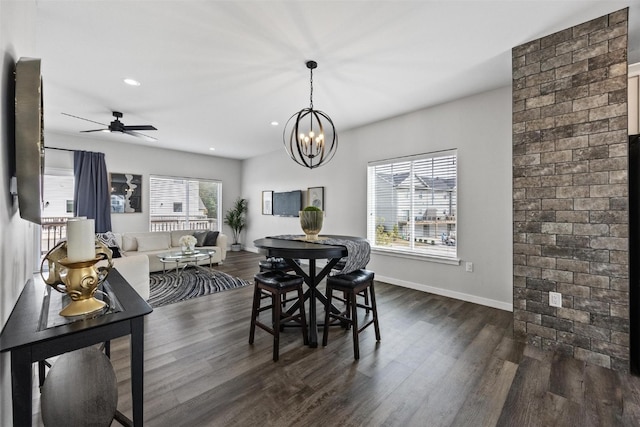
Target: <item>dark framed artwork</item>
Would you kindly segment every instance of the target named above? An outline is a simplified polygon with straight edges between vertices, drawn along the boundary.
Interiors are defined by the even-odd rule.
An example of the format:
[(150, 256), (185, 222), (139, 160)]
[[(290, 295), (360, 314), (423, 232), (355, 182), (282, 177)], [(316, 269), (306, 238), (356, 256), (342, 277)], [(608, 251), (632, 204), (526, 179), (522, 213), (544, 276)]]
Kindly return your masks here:
[(314, 206), (324, 211), (324, 187), (309, 187), (307, 191), (307, 206)]
[(262, 194), (262, 214), (265, 215), (272, 215), (273, 213), (273, 191), (263, 191)]
[(112, 213), (138, 213), (142, 212), (142, 175), (114, 173), (110, 173), (110, 180), (111, 194), (110, 192), (111, 210)]

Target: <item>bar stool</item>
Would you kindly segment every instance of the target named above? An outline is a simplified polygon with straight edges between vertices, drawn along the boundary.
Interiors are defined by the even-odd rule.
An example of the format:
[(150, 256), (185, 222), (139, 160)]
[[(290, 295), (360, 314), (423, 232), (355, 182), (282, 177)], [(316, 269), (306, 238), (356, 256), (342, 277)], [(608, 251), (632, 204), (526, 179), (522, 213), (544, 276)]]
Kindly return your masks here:
[[(274, 336), (273, 345), (273, 361), (279, 360), (279, 339), (281, 326), (284, 322), (293, 321), (297, 321), (301, 324), (304, 344), (308, 345), (308, 339), (306, 317), (304, 306), (303, 286), (303, 278), (299, 276), (285, 273), (281, 271), (270, 271), (259, 273), (254, 276), (255, 281), (249, 343), (253, 345), (256, 325)], [(298, 306), (297, 314), (293, 314), (289, 315), (281, 309), (286, 302), (297, 300)], [(257, 318), (260, 312), (271, 309), (272, 313), (272, 321), (270, 326), (260, 321)], [(261, 307), (261, 301), (265, 292), (271, 296), (271, 304), (266, 306)], [(286, 299), (286, 293), (297, 291), (297, 297)]]
[[(367, 306), (366, 311), (367, 315), (370, 311), (369, 295), (368, 288), (366, 288), (357, 295), (364, 298), (364, 305)], [(339, 275), (339, 271), (345, 267), (346, 261), (341, 260), (334, 266), (333, 270), (338, 272), (337, 275)], [(347, 306), (346, 310), (349, 310), (349, 306), (346, 299), (346, 293), (344, 292), (342, 297), (334, 296), (334, 298), (346, 304)]]
[[(323, 346), (326, 346), (328, 341), (328, 332), (331, 318), (352, 327), (352, 331), (354, 351), (354, 359), (359, 360), (359, 333), (372, 324), (374, 325), (376, 340), (381, 341), (374, 287), (374, 272), (365, 269), (361, 269), (350, 273), (328, 277), (326, 283), (327, 308), (325, 311), (325, 319), (323, 333)], [(346, 296), (346, 310), (340, 314), (332, 313), (330, 309), (334, 290), (343, 292)], [(361, 327), (358, 326), (357, 310), (358, 306), (372, 311), (372, 318)], [(361, 304), (357, 302), (356, 298), (362, 291), (368, 289), (371, 301), (370, 305)]]
[(294, 269), (285, 261), (281, 258), (268, 257), (264, 260), (259, 261), (260, 272), (273, 271), (279, 271), (288, 272)]

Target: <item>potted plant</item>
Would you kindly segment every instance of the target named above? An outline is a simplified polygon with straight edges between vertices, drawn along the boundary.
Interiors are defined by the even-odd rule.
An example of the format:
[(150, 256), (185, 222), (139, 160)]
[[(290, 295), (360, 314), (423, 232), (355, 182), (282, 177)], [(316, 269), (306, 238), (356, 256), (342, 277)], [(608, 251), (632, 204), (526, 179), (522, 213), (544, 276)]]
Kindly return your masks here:
[(234, 202), (234, 206), (226, 212), (224, 219), (224, 223), (228, 225), (232, 229), (233, 235), (233, 242), (231, 246), (232, 251), (241, 251), (240, 234), (246, 225), (247, 199), (239, 198)]
[(323, 211), (317, 207), (313, 206), (306, 206), (303, 210), (299, 212), (301, 226), (303, 230), (306, 235), (306, 240), (317, 240), (318, 236), (323, 224)]

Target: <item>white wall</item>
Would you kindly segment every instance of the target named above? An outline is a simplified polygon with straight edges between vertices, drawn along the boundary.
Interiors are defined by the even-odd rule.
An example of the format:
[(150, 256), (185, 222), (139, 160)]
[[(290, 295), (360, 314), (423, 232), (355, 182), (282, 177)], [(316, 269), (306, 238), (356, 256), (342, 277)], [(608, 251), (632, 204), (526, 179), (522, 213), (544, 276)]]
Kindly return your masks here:
[[(242, 162), (237, 160), (142, 146), (114, 140), (99, 140), (80, 136), (45, 133), (45, 146), (99, 152), (104, 152), (108, 172), (137, 174), (142, 176), (143, 187), (142, 192), (142, 213), (112, 214), (112, 227), (114, 232), (148, 231), (149, 217), (149, 175), (157, 175), (222, 180), (222, 212), (230, 208), (234, 200), (241, 195), (241, 172)], [(47, 149), (45, 162), (46, 168), (65, 169), (73, 169), (73, 152)], [(230, 236), (231, 230), (224, 226), (223, 232)]]
[[(9, 182), (15, 167), (13, 120), (14, 120), (14, 74), (15, 62), (21, 57), (35, 57), (35, 20), (36, 10), (34, 1), (25, 0), (18, 2), (0, 2), (0, 101), (0, 138), (1, 142), (0, 161), (0, 240), (2, 247), (0, 254), (0, 324), (3, 328), (25, 284), (36, 268), (37, 258), (37, 243), (38, 227), (20, 218), (17, 203), (9, 194)], [(12, 424), (10, 361), (10, 355), (4, 352), (0, 356), (0, 425), (7, 426)]]
[[(373, 254), (369, 267), (376, 272), (378, 278), (387, 282), (463, 299), (508, 310), (512, 310), (512, 237), (511, 136), (511, 87), (506, 87), (431, 108), (396, 117), (340, 134), (338, 118), (334, 118), (339, 132), (339, 148), (333, 160), (327, 165), (311, 171), (295, 164), (283, 150), (244, 161), (242, 195), (249, 199), (248, 231), (245, 240), (251, 250), (253, 240), (267, 235), (301, 233), (297, 218), (283, 218), (261, 215), (261, 190), (285, 191), (324, 185), (326, 216), (322, 233), (366, 236), (366, 168), (369, 161), (454, 148), (458, 148), (458, 256), (464, 261), (459, 265), (450, 265), (378, 254)], [(473, 273), (465, 272), (465, 261), (473, 262)]]

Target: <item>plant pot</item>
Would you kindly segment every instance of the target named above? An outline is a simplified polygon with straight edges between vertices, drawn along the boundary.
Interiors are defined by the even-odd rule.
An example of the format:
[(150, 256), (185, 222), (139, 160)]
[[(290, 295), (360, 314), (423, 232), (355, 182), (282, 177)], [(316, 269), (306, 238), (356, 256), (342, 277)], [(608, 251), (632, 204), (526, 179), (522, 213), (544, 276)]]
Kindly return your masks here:
[(317, 240), (318, 235), (322, 228), (324, 212), (320, 211), (300, 211), (299, 215), (301, 227), (306, 236), (306, 240)]
[(242, 246), (240, 243), (235, 243), (237, 244), (231, 244), (231, 251), (232, 251), (236, 252), (241, 250)]

